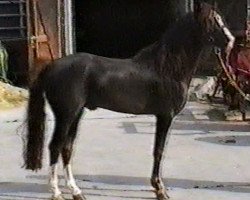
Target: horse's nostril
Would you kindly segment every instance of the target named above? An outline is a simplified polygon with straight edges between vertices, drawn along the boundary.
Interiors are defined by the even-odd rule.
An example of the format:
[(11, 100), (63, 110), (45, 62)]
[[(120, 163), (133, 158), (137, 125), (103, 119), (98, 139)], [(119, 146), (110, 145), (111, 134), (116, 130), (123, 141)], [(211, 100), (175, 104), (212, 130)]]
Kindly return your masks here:
[(215, 41), (213, 37), (210, 37), (209, 40), (210, 42), (214, 42)]

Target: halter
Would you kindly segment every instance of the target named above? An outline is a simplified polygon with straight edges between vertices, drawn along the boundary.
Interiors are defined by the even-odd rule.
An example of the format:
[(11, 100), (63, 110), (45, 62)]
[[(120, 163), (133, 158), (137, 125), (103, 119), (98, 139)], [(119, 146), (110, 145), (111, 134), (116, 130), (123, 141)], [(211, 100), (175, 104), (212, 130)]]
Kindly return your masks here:
[[(223, 31), (226, 36), (229, 40), (228, 44), (226, 48), (226, 64), (224, 61), (222, 57), (220, 49), (217, 49), (217, 52), (214, 53), (216, 54), (220, 64), (222, 67), (226, 75), (229, 80), (229, 82), (239, 93), (245, 100), (250, 101), (250, 99), (243, 91), (238, 85), (233, 76), (232, 76), (230, 64), (229, 66), (228, 62), (228, 58), (234, 46), (235, 40), (235, 38), (229, 30), (225, 25), (222, 20), (221, 16), (215, 11), (213, 11), (213, 16), (215, 20), (219, 26)], [(249, 0), (248, 2), (250, 2)]]

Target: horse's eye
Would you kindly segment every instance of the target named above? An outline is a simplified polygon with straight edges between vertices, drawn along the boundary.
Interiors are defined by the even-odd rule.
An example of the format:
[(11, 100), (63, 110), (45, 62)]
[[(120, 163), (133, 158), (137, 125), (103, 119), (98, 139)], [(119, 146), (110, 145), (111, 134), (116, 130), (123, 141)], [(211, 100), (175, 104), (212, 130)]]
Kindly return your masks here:
[(208, 40), (210, 41), (208, 42), (212, 42), (210, 43), (214, 42), (214, 39), (211, 35)]

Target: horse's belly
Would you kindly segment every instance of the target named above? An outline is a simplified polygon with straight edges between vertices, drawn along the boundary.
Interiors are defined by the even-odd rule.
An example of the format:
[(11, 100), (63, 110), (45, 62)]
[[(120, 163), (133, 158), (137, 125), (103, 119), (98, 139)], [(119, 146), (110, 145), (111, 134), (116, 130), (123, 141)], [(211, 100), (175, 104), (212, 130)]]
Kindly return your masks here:
[(103, 98), (104, 102), (100, 99), (97, 104), (97, 107), (101, 107), (107, 109), (119, 112), (130, 113), (136, 114), (145, 113), (146, 104), (146, 100), (142, 98), (133, 97), (128, 95), (123, 95), (119, 94), (119, 95), (112, 97)]
[(101, 108), (108, 109), (114, 111), (126, 113), (139, 114), (147, 112), (146, 110), (147, 104), (147, 95), (143, 92), (141, 92), (145, 90), (135, 91), (132, 90), (134, 89), (128, 90), (109, 90), (105, 89), (107, 90), (102, 90), (91, 94), (87, 100), (86, 104), (85, 108), (86, 107), (92, 110), (97, 108)]

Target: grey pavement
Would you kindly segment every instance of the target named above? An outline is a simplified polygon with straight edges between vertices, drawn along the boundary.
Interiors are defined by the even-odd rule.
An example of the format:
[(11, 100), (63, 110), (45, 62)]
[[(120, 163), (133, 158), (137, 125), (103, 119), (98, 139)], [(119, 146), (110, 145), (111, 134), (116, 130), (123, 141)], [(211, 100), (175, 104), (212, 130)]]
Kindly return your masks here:
[[(164, 182), (169, 190), (169, 194), (173, 200), (250, 200), (250, 127), (249, 122), (230, 122), (224, 121), (223, 106), (218, 104), (210, 105), (203, 103), (189, 102), (182, 113), (177, 116), (171, 128), (169, 140), (163, 165), (163, 172)], [(88, 200), (122, 200), (155, 199), (150, 184), (150, 178), (152, 166), (152, 151), (154, 138), (155, 120), (152, 116), (139, 116), (122, 114), (100, 109), (92, 112), (87, 111), (81, 123), (73, 160), (73, 169), (78, 184)], [(14, 200), (29, 199), (50, 199), (50, 194), (48, 184), (48, 152), (46, 147), (44, 169), (37, 173), (29, 172), (22, 169), (22, 136), (25, 131), (25, 112), (24, 107), (9, 111), (1, 112), (0, 117), (1, 128), (0, 153), (0, 199), (10, 199)], [(46, 140), (48, 144), (53, 128), (53, 117), (48, 109)], [(60, 179), (60, 184), (66, 197), (70, 199), (68, 192), (64, 185), (61, 166)]]

